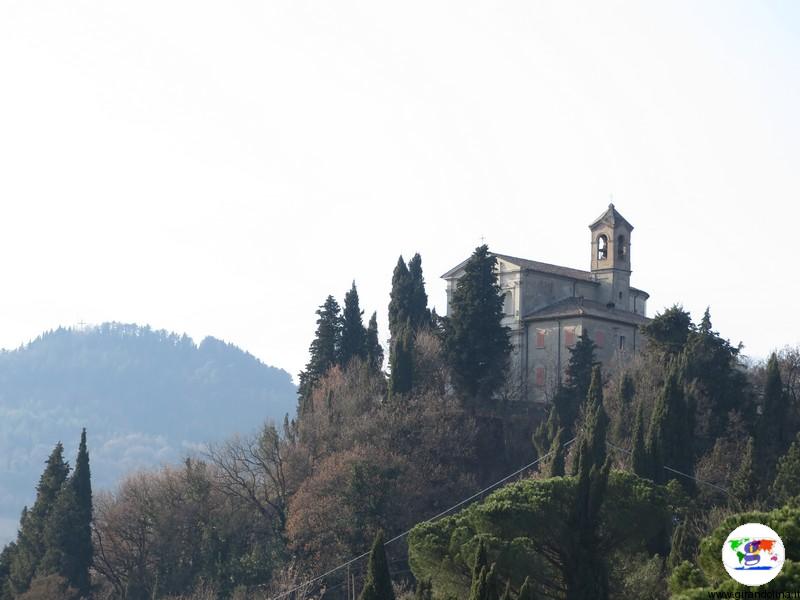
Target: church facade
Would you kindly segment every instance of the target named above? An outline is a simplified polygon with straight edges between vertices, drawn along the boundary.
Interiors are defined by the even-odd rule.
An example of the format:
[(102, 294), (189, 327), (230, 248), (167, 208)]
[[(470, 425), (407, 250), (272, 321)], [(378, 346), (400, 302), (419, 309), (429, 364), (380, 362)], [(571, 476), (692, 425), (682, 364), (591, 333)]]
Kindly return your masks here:
[[(510, 330), (512, 349), (510, 372), (510, 390), (516, 397), (542, 403), (550, 400), (563, 376), (570, 357), (569, 351), (584, 332), (596, 343), (596, 358), (606, 367), (617, 361), (625, 361), (641, 350), (644, 340), (639, 327), (649, 321), (646, 315), (647, 293), (630, 285), (631, 267), (631, 234), (634, 228), (611, 204), (605, 212), (589, 226), (591, 234), (591, 251), (590, 270), (584, 271), (496, 253), (498, 278), (504, 297), (504, 323)], [(453, 291), (464, 272), (465, 260), (442, 276), (447, 285), (448, 306)]]

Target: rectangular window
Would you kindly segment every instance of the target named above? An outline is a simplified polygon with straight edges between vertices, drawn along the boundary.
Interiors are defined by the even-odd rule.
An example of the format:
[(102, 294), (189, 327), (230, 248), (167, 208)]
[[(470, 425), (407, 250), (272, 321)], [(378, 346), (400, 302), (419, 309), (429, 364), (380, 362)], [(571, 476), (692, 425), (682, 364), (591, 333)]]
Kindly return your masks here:
[(536, 367), (535, 372), (535, 385), (541, 387), (545, 385), (545, 367)]
[(513, 299), (512, 293), (513, 292), (509, 291), (504, 294), (504, 311), (505, 315), (513, 316), (514, 312)]
[(575, 344), (575, 328), (565, 328), (565, 342), (566, 346), (570, 347)]
[(605, 332), (597, 330), (595, 334), (595, 343), (598, 348), (602, 348), (604, 346), (605, 342)]
[(538, 329), (536, 333), (536, 348), (541, 349), (545, 348), (545, 330)]
[(620, 350), (624, 350), (625, 349), (625, 345), (626, 339), (624, 335), (620, 335), (619, 338), (619, 348)]

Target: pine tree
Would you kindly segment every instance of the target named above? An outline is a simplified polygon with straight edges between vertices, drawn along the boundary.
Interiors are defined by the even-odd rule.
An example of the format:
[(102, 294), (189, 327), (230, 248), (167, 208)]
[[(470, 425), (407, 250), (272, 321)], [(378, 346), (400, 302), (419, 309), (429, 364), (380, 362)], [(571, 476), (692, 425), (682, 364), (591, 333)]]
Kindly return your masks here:
[(298, 394), (300, 399), (298, 412), (301, 414), (307, 407), (306, 405), (317, 382), (338, 361), (340, 350), (342, 324), (339, 305), (333, 297), (329, 295), (324, 304), (315, 312), (318, 316), (316, 335), (309, 348), (310, 358), (305, 370), (299, 374)]
[(508, 328), (501, 324), (503, 317), (503, 300), (500, 294), (501, 290), (497, 281), (496, 258), (490, 254), (487, 245), (477, 248), (464, 267), (465, 272), (452, 295), (450, 306), (451, 314), (447, 321), (444, 347), (452, 375), (453, 384), (459, 394), (466, 400), (489, 400), (505, 381), (511, 347)]
[(365, 358), (367, 350), (367, 332), (364, 327), (362, 319), (363, 313), (359, 306), (359, 299), (357, 289), (354, 281), (350, 290), (346, 293), (342, 318), (340, 348), (338, 362), (345, 367), (354, 357)]
[(384, 352), (379, 340), (379, 335), (377, 321), (377, 313), (373, 312), (368, 324), (366, 335), (366, 356), (367, 362), (374, 370), (379, 371), (383, 368)]
[(27, 590), (45, 554), (45, 527), (48, 519), (56, 504), (60, 492), (69, 475), (69, 466), (63, 457), (63, 445), (59, 441), (50, 455), (37, 487), (37, 495), (33, 508), (23, 510), (16, 546), (10, 567), (9, 580), (10, 589), (14, 595), (19, 595)]
[(798, 433), (796, 438), (789, 448), (785, 455), (779, 459), (778, 464), (776, 477), (771, 487), (771, 493), (776, 503), (780, 505), (785, 504), (791, 500), (800, 496), (800, 433)]
[(387, 559), (384, 546), (384, 536), (382, 531), (379, 531), (375, 539), (369, 556), (367, 574), (364, 588), (360, 596), (360, 600), (395, 600)]
[(654, 476), (649, 454), (645, 444), (644, 429), (644, 421), (643, 404), (639, 403), (634, 424), (633, 435), (633, 445), (631, 457), (631, 467), (634, 473), (640, 477), (649, 479), (653, 479)]
[(431, 313), (427, 307), (428, 299), (425, 289), (421, 257), (418, 252), (408, 263), (408, 269), (410, 281), (408, 316), (412, 329), (417, 330), (421, 328), (430, 326), (431, 322)]
[(758, 491), (758, 484), (756, 476), (757, 471), (756, 467), (753, 436), (749, 436), (746, 443), (744, 452), (741, 457), (741, 461), (731, 483), (730, 490), (731, 494), (744, 505), (749, 504), (750, 501), (754, 499)]

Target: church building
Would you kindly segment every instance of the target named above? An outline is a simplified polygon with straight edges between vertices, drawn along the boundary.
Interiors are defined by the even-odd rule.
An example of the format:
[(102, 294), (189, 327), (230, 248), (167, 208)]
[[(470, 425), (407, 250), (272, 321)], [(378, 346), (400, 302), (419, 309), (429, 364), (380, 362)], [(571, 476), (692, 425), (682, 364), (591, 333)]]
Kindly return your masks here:
[[(596, 357), (606, 368), (616, 361), (627, 360), (640, 350), (644, 342), (639, 327), (649, 321), (646, 315), (647, 293), (630, 285), (631, 267), (631, 234), (634, 227), (610, 204), (607, 210), (589, 226), (591, 234), (591, 258), (589, 271), (559, 266), (492, 252), (497, 259), (498, 281), (503, 291), (505, 316), (502, 323), (510, 329), (512, 345), (510, 376), (511, 391), (520, 398), (535, 402), (548, 402), (563, 377), (570, 355), (569, 350), (585, 331), (597, 346)], [(466, 260), (441, 276), (447, 283), (448, 308), (453, 291), (463, 273)]]

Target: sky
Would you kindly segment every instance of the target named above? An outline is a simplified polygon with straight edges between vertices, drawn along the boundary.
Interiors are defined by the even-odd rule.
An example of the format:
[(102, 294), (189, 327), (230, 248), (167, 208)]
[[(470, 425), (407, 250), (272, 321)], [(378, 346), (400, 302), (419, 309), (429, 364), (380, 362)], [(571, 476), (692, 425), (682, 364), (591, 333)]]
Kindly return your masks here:
[(329, 293), (340, 299), (355, 279), (366, 318), (376, 309), (383, 339), (392, 270), (398, 257), (421, 252), (431, 304), (444, 313), (444, 283), (438, 276), (467, 257), (483, 238), (497, 252), (588, 270), (590, 224), (611, 202), (632, 224), (632, 285), (650, 292), (649, 315), (679, 302), (698, 319), (709, 304), (715, 328), (755, 359), (800, 339), (796, 242), (800, 200), (800, 4), (791, 2), (599, 2), (283, 1), (256, 2), (60, 0), (0, 0), (0, 346), (12, 349), (53, 327), (115, 320), (224, 339), (295, 375), (306, 362), (318, 306)]

